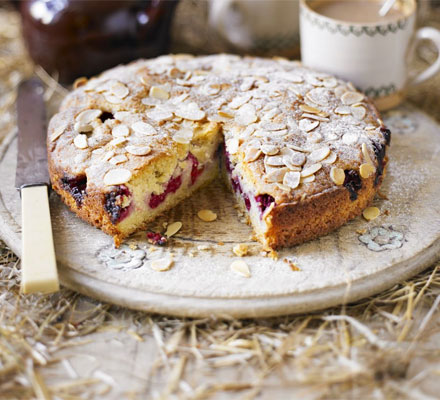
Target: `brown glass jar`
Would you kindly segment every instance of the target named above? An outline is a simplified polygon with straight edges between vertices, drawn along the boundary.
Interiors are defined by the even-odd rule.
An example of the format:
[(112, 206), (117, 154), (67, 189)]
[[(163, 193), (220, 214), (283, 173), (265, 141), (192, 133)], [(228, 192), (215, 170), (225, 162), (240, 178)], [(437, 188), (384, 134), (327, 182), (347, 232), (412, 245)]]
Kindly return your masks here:
[(58, 72), (60, 82), (69, 83), (81, 76), (91, 76), (113, 66), (139, 58), (148, 58), (157, 56), (168, 52), (171, 24), (174, 10), (178, 0), (122, 0), (118, 1), (96, 0), (27, 0), (20, 3), (20, 8), (23, 24), (23, 34), (27, 48), (33, 60), (50, 73)]

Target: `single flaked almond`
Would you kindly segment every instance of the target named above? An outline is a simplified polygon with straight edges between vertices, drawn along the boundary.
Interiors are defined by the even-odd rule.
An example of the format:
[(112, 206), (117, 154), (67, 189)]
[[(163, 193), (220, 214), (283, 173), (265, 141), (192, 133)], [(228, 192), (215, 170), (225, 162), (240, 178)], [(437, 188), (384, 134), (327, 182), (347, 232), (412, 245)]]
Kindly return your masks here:
[(310, 106), (306, 104), (300, 104), (299, 107), (301, 110), (307, 113), (316, 114), (318, 114), (322, 111), (314, 107)]
[(366, 114), (366, 108), (362, 106), (351, 106), (351, 113), (355, 118), (359, 120), (363, 120)]
[(153, 86), (150, 88), (149, 95), (152, 97), (161, 100), (165, 100), (169, 99), (170, 95), (168, 91), (163, 88), (159, 86)]
[(318, 114), (304, 113), (300, 116), (303, 118), (307, 118), (318, 121), (323, 122), (329, 122), (330, 120), (327, 116), (323, 116), (327, 114), (322, 113)]
[(240, 260), (236, 260), (231, 263), (230, 267), (232, 271), (242, 276), (247, 278), (251, 277), (251, 274), (248, 266), (244, 261)]
[(342, 115), (350, 115), (351, 113), (351, 108), (348, 106), (339, 106), (333, 111), (337, 114)]
[(203, 221), (207, 222), (211, 222), (217, 219), (217, 214), (207, 209), (202, 209), (204, 210), (200, 210), (197, 214), (199, 218)]
[(265, 164), (271, 166), (275, 167), (280, 166), (285, 166), (284, 159), (285, 158), (281, 155), (277, 155), (275, 156), (266, 156), (264, 160)]
[(233, 248), (233, 253), (238, 256), (241, 257), (243, 257), (247, 255), (248, 253), (248, 245), (243, 243), (239, 243), (241, 244), (236, 244)]
[(144, 156), (150, 154), (152, 150), (150, 146), (146, 145), (140, 146), (132, 145), (128, 145), (130, 146), (126, 146), (126, 151), (131, 154), (133, 155), (140, 156)]
[(305, 119), (301, 119), (298, 125), (300, 129), (306, 132), (309, 132), (313, 130), (319, 126), (320, 122), (316, 120)]
[(291, 154), (287, 154), (283, 156), (283, 160), (286, 166), (290, 169), (296, 170), (298, 168), (296, 167), (301, 167), (306, 161), (306, 156), (302, 153), (294, 151), (293, 150)]
[(318, 163), (317, 163), (304, 168), (301, 172), (301, 177), (306, 177), (310, 175), (314, 174), (322, 168), (322, 164)]
[(380, 210), (376, 207), (367, 207), (363, 212), (362, 214), (364, 218), (368, 221), (370, 221), (376, 218), (380, 215)]
[(301, 177), (301, 173), (296, 171), (292, 171), (294, 172), (288, 172), (284, 175), (283, 184), (293, 189), (297, 188), (299, 186)]
[(254, 122), (258, 119), (255, 108), (252, 104), (244, 104), (236, 113), (235, 117), (235, 121), (239, 124), (245, 126), (246, 126)]
[(246, 147), (245, 160), (246, 162), (250, 162), (254, 161), (258, 159), (262, 153), (262, 152), (260, 148), (252, 147), (248, 147), (247, 149)]
[(362, 143), (361, 149), (362, 147), (362, 153), (366, 162), (366, 163), (370, 164), (374, 166), (374, 164), (370, 156), (366, 143)]
[(363, 94), (358, 92), (348, 91), (349, 92), (345, 92), (341, 97), (341, 101), (346, 105), (350, 105), (361, 102), (364, 98), (364, 96)]
[(115, 154), (116, 153), (112, 150), (111, 150), (107, 152), (106, 152), (103, 157), (104, 162), (105, 161), (109, 161)]
[(125, 137), (129, 136), (130, 132), (130, 130), (128, 126), (123, 124), (121, 124), (114, 126), (112, 129), (112, 135), (115, 137)]
[(345, 144), (350, 145), (354, 144), (358, 141), (359, 137), (356, 133), (349, 132), (349, 133), (344, 134), (342, 137), (342, 142)]
[(102, 110), (98, 109), (86, 109), (88, 110), (84, 110), (78, 114), (75, 118), (75, 121), (80, 122), (80, 123), (85, 125), (90, 123), (100, 116), (102, 114)]
[(81, 122), (77, 121), (79, 122), (75, 122), (74, 126), (74, 130), (79, 133), (88, 133), (93, 131), (93, 126), (89, 124), (85, 124)]
[(177, 108), (174, 112), (175, 115), (184, 119), (195, 121), (199, 121), (206, 117), (206, 113), (201, 109), (199, 107), (196, 102), (191, 102), (189, 103), (183, 104)]
[(276, 155), (279, 151), (279, 147), (275, 145), (269, 144), (265, 144), (261, 146), (261, 148), (262, 152), (266, 155)]
[(266, 173), (265, 177), (267, 182), (271, 183), (282, 182), (285, 174), (288, 172), (288, 168), (274, 168), (272, 169)]
[(158, 122), (168, 120), (173, 118), (173, 113), (170, 111), (156, 108), (156, 109), (151, 110), (146, 113), (148, 117), (149, 118), (153, 120)]
[(182, 226), (182, 222), (178, 221), (168, 225), (165, 234), (168, 237), (170, 237), (174, 235), (180, 230)]
[(189, 144), (191, 141), (193, 137), (193, 129), (189, 127), (185, 127), (183, 125), (173, 136), (173, 140), (178, 143), (183, 144)]
[(375, 173), (376, 169), (374, 166), (369, 163), (365, 163), (361, 165), (359, 170), (360, 172), (360, 176), (365, 179), (370, 177), (371, 175)]
[(345, 173), (343, 169), (336, 167), (332, 167), (330, 171), (330, 177), (332, 180), (336, 185), (341, 185), (344, 183), (345, 179)]
[(106, 101), (112, 104), (119, 104), (123, 102), (123, 99), (108, 92), (107, 91), (104, 95)]
[(229, 107), (232, 109), (237, 109), (239, 108), (246, 103), (252, 98), (252, 95), (248, 94), (243, 94), (245, 95), (241, 95), (234, 98), (232, 100), (229, 104)]
[(337, 157), (337, 155), (333, 152), (331, 152), (325, 159), (321, 161), (321, 163), (328, 164), (332, 164), (336, 161)]
[(88, 147), (88, 143), (87, 136), (84, 134), (80, 134), (76, 135), (73, 141), (75, 146), (80, 149), (84, 149)]
[(159, 272), (163, 272), (169, 270), (173, 265), (173, 260), (171, 256), (170, 257), (157, 259), (150, 262), (150, 267), (154, 270)]
[(218, 113), (219, 116), (225, 118), (233, 118), (234, 116), (235, 115), (231, 112), (227, 110), (219, 110)]
[(231, 138), (226, 141), (226, 150), (231, 154), (235, 154), (238, 152), (239, 146), (239, 140), (236, 138)]
[(57, 140), (65, 131), (67, 127), (67, 125), (66, 123), (62, 123), (54, 128), (51, 135), (50, 139), (52, 142)]
[(132, 175), (131, 171), (123, 168), (116, 168), (107, 172), (105, 176), (104, 177), (104, 183), (109, 186), (114, 185), (118, 185), (126, 183), (131, 179)]
[(311, 152), (307, 157), (308, 160), (312, 162), (319, 162), (326, 158), (330, 153), (330, 149), (328, 146), (324, 146), (322, 147), (317, 149)]
[(129, 91), (128, 87), (124, 84), (120, 82), (116, 82), (116, 83), (112, 85), (108, 91), (110, 94), (120, 99), (123, 99), (128, 96), (129, 92)]
[(284, 123), (266, 122), (262, 122), (261, 125), (262, 130), (269, 131), (278, 131), (286, 129), (286, 126), (288, 126)]
[(315, 181), (316, 177), (315, 175), (309, 175), (309, 176), (302, 178), (301, 177), (300, 183), (310, 183), (314, 181)]
[(127, 141), (127, 138), (122, 137), (118, 137), (112, 140), (107, 144), (110, 146), (117, 147), (122, 145), (123, 144)]
[(333, 88), (337, 86), (337, 79), (331, 77), (323, 80), (324, 87), (329, 88)]
[(126, 156), (123, 154), (121, 154), (114, 157), (109, 160), (110, 163), (116, 165), (126, 162), (128, 160)]
[(151, 125), (145, 122), (141, 121), (137, 121), (130, 126), (132, 127), (133, 131), (139, 134), (148, 135), (152, 135), (156, 134), (156, 129)]

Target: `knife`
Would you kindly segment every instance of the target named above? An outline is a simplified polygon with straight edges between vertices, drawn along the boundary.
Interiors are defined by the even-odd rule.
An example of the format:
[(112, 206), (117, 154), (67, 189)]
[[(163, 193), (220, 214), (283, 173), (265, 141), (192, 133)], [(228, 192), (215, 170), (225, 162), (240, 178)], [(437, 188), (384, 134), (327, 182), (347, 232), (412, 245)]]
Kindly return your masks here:
[(37, 78), (32, 78), (22, 82), (18, 87), (17, 108), (18, 140), (18, 149), (16, 175), (16, 188), (20, 191), (22, 210), (22, 253), (21, 266), (22, 272), (21, 289), (24, 294), (37, 292), (48, 293), (59, 290), (59, 285), (50, 216), (48, 196), (50, 185), (50, 180), (48, 170), (46, 142), (46, 111), (43, 96), (44, 89), (41, 81)]

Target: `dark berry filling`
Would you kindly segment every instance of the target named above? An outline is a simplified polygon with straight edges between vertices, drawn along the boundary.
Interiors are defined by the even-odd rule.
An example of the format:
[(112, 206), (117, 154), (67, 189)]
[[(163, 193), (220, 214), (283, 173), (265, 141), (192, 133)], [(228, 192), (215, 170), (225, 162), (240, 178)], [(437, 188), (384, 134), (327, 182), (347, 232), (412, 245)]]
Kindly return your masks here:
[(70, 193), (75, 200), (78, 207), (80, 207), (86, 194), (87, 181), (87, 177), (85, 176), (79, 176), (72, 178), (65, 177), (61, 179), (61, 184), (62, 188)]
[(225, 150), (224, 149), (225, 166), (226, 169), (228, 173), (231, 173), (232, 171), (232, 167), (231, 162), (229, 157), (229, 153)]
[(386, 145), (390, 145), (391, 137), (391, 131), (385, 127), (381, 127), (380, 130), (386, 142)]
[(105, 195), (105, 202), (104, 207), (107, 213), (109, 214), (111, 222), (114, 224), (122, 220), (127, 217), (130, 211), (130, 205), (126, 207), (123, 207), (124, 196), (128, 198), (131, 194), (129, 190), (126, 186), (122, 185), (117, 188), (117, 189), (110, 192)]
[(167, 238), (160, 233), (158, 232), (148, 231), (146, 234), (148, 242), (155, 245), (164, 246), (167, 242)]
[(191, 178), (191, 184), (194, 184), (199, 176), (201, 175), (204, 169), (204, 167), (198, 168), (199, 164), (199, 162), (195, 156), (191, 153), (189, 153), (187, 158), (192, 161)]
[(108, 112), (104, 112), (100, 115), (100, 119), (103, 123), (107, 120), (110, 119), (114, 119), (114, 115), (112, 113)]
[(266, 209), (275, 201), (273, 197), (267, 194), (263, 194), (255, 197), (255, 199), (261, 211), (261, 214), (263, 214)]
[(179, 176), (170, 179), (163, 193), (157, 195), (153, 194), (151, 196), (149, 202), (149, 207), (153, 209), (157, 207), (165, 200), (166, 196), (170, 193), (174, 193), (178, 190), (182, 183), (182, 178), (180, 174)]
[(350, 200), (352, 201), (356, 200), (358, 196), (357, 193), (362, 187), (362, 182), (360, 177), (357, 171), (353, 170), (345, 170), (345, 180), (343, 184), (345, 188), (349, 191), (350, 196)]
[(379, 182), (381, 176), (382, 176), (385, 164), (384, 160), (386, 151), (386, 146), (380, 143), (373, 141), (372, 143), (374, 151), (375, 154), (378, 162), (378, 166), (376, 172), (376, 176), (374, 184), (377, 185)]

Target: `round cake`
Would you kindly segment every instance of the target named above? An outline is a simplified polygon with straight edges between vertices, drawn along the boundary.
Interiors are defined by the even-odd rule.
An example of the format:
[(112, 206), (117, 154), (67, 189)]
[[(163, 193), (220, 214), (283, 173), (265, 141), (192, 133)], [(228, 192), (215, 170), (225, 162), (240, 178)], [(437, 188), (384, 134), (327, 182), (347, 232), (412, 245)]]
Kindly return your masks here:
[(201, 186), (222, 175), (254, 229), (257, 238), (268, 250), (294, 245), (327, 233), (360, 214), (371, 202), (383, 179), (387, 160), (386, 149), (390, 142), (390, 134), (370, 100), (348, 83), (331, 76), (305, 68), (300, 63), (286, 60), (222, 55), (208, 56), (171, 55), (149, 60), (141, 60), (106, 71), (96, 78), (78, 80), (73, 91), (67, 96), (49, 124), (48, 141), (49, 170), (54, 190), (78, 216), (113, 236), (116, 245), (133, 232), (144, 229), (149, 222), (193, 193)]

